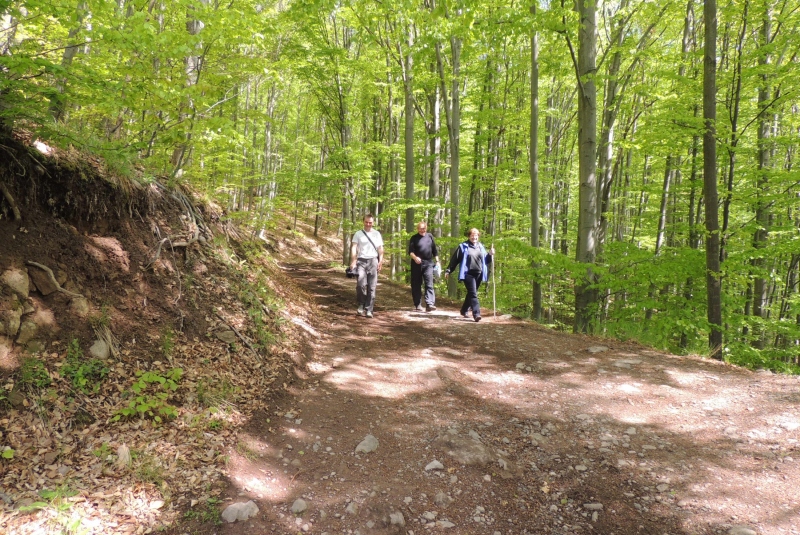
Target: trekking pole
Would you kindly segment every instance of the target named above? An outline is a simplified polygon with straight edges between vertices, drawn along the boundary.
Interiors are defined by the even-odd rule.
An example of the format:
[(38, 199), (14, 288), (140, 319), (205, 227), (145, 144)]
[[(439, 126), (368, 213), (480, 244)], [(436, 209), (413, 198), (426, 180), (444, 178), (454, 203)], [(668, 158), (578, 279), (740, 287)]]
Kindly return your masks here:
[[(495, 270), (495, 262), (493, 257), (492, 260), (492, 278), (493, 300), (493, 317), (496, 317), (496, 293)], [(493, 250), (494, 249), (493, 242), (491, 246)]]

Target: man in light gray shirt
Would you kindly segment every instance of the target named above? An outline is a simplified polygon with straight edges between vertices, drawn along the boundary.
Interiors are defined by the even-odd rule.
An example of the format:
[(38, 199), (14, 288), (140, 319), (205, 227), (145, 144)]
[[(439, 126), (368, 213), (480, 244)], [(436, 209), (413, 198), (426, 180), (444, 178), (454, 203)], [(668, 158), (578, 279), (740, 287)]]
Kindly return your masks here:
[(373, 214), (367, 214), (363, 220), (364, 228), (353, 235), (350, 254), (351, 258), (350, 268), (357, 271), (357, 289), (358, 315), (372, 318), (375, 300), (378, 274), (382, 267), (384, 255), (383, 241), (380, 232), (373, 229), (374, 219)]

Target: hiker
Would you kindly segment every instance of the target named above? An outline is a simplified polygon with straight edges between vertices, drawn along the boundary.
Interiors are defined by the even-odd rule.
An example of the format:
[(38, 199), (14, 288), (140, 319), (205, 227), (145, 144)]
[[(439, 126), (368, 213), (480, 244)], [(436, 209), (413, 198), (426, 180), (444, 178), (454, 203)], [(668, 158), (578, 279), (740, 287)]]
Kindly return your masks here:
[(350, 253), (351, 257), (351, 270), (357, 270), (357, 300), (358, 304), (357, 315), (373, 319), (373, 313), (378, 274), (382, 267), (384, 255), (383, 241), (380, 232), (373, 229), (374, 219), (373, 214), (367, 214), (363, 220), (364, 229), (356, 232), (353, 236)]
[(493, 245), (488, 253), (484, 247), (479, 241), (480, 233), (478, 229), (472, 228), (469, 232), (467, 240), (461, 243), (453, 253), (445, 273), (445, 278), (459, 266), (458, 280), (463, 281), (467, 292), (460, 313), (464, 318), (469, 318), (468, 313), (471, 309), (474, 321), (478, 323), (481, 319), (480, 305), (478, 298), (478, 290), (482, 282), (487, 281), (495, 250)]
[(435, 302), (434, 277), (434, 267), (440, 264), (437, 247), (433, 235), (427, 232), (427, 224), (424, 220), (417, 223), (417, 233), (412, 236), (408, 245), (408, 253), (411, 259), (411, 292), (415, 310), (422, 311), (422, 286), (424, 281), (425, 289), (425, 311), (430, 312), (436, 310)]

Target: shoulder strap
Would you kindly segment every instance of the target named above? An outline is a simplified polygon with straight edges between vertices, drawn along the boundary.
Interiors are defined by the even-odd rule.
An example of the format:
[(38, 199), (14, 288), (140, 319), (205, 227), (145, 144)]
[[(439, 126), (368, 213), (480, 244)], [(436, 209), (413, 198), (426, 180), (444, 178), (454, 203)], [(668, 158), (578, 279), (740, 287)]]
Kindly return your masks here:
[(379, 252), (377, 250), (377, 248), (372, 241), (366, 232), (362, 229), (361, 232), (362, 232), (373, 247), (378, 255), (379, 255)]

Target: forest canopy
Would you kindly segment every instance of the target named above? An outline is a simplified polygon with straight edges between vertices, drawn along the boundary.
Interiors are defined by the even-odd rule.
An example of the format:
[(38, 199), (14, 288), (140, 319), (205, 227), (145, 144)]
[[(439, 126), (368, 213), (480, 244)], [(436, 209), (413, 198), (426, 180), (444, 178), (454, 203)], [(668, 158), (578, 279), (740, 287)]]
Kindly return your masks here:
[[(99, 154), (113, 172), (183, 184), (226, 205), (228, 217), (268, 232), (277, 211), (314, 218), (317, 229), (330, 224), (342, 237), (342, 262), (347, 262), (349, 237), (367, 211), (375, 214), (391, 257), (391, 277), (403, 279), (409, 266), (404, 248), (417, 220), (426, 219), (443, 250), (451, 250), (470, 227), (478, 227), (498, 251), (493, 283), (498, 309), (560, 328), (640, 341), (678, 353), (699, 352), (741, 364), (796, 372), (800, 363), (800, 174), (795, 166), (799, 139), (800, 5), (796, 0), (745, 0), (737, 2), (638, 0), (564, 3), (481, 0), (364, 1), (144, 0), (0, 0), (0, 124), (5, 134), (22, 129), (50, 142)], [(13, 218), (10, 201), (0, 199), (0, 216)]]

